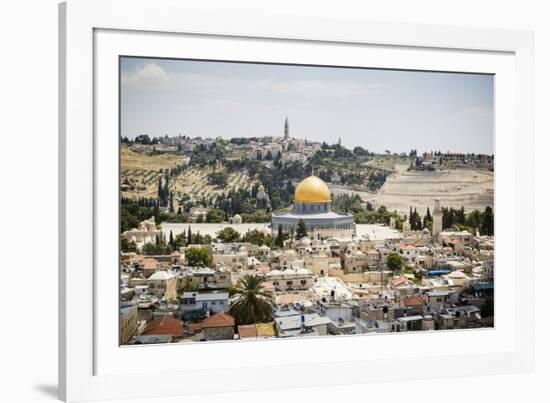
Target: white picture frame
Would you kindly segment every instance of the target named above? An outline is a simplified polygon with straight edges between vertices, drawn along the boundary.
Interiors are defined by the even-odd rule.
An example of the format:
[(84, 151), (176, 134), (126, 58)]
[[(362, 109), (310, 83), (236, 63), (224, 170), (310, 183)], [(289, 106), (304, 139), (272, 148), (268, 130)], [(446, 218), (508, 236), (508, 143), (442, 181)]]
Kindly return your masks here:
[[(414, 378), (526, 372), (533, 369), (533, 286), (534, 282), (533, 243), (533, 35), (528, 32), (435, 26), (254, 14), (235, 14), (208, 12), (188, 8), (182, 3), (168, 0), (146, 1), (71, 0), (60, 5), (59, 211), (60, 215), (59, 324), (59, 387), (61, 398), (68, 401), (179, 395), (413, 379), (408, 368), (415, 366)], [(118, 329), (117, 294), (117, 262), (109, 259), (117, 248), (118, 232), (109, 230), (117, 223), (118, 206), (111, 203), (118, 169), (118, 136), (113, 140), (109, 134), (118, 126), (117, 69), (112, 69), (121, 54), (180, 57), (191, 54), (195, 57), (241, 60), (334, 64), (335, 55), (348, 63), (374, 67), (484, 72), (496, 74), (496, 209), (513, 212), (510, 224), (496, 216), (498, 270), (495, 329), (486, 330), (364, 337), (292, 340), (121, 348), (115, 340)], [(406, 343), (431, 343), (432, 349), (411, 354), (397, 346), (396, 337), (406, 337)], [(468, 349), (458, 344), (459, 339), (471, 342)], [(286, 382), (272, 383), (283, 372)], [(223, 355), (230, 365), (215, 359)], [(379, 348), (386, 343), (395, 349)], [(376, 339), (377, 349), (369, 348)], [(180, 353), (187, 364), (181, 365)]]

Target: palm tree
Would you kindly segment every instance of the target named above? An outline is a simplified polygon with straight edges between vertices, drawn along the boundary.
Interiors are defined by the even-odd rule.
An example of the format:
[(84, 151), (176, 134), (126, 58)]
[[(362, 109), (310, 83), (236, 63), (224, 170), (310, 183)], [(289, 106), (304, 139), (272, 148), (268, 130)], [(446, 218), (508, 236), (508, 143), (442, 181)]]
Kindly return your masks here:
[(240, 280), (238, 285), (234, 290), (235, 294), (239, 294), (238, 298), (232, 304), (228, 313), (234, 317), (237, 325), (245, 324), (264, 323), (272, 320), (272, 308), (267, 295), (262, 289), (261, 284), (263, 280), (262, 276), (248, 275)]

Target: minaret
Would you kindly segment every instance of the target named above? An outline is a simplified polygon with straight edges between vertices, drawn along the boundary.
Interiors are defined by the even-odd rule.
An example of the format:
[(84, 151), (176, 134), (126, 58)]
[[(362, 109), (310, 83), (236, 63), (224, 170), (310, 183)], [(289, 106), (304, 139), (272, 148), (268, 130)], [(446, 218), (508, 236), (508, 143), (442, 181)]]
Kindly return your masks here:
[(440, 206), (440, 200), (438, 197), (435, 201), (435, 203), (434, 210), (432, 216), (432, 234), (435, 239), (443, 229), (443, 225), (442, 218), (443, 220), (442, 212)]
[(289, 118), (285, 117), (284, 132), (284, 138), (286, 141), (289, 137), (289, 126), (288, 119)]

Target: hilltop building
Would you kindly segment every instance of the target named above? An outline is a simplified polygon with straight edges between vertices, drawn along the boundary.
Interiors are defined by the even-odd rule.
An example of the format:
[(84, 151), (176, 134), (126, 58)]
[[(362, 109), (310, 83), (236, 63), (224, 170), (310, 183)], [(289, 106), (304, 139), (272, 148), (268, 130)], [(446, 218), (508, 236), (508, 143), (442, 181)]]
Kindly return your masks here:
[(313, 238), (326, 238), (330, 237), (341, 238), (351, 238), (355, 233), (355, 226), (352, 215), (346, 214), (338, 214), (331, 211), (331, 196), (330, 191), (326, 183), (318, 177), (312, 175), (303, 180), (297, 187), (295, 191), (293, 209), (291, 213), (274, 213), (272, 216), (272, 233), (276, 234), (280, 226), (284, 232), (296, 232), (298, 222), (302, 219), (305, 223), (309, 236)]

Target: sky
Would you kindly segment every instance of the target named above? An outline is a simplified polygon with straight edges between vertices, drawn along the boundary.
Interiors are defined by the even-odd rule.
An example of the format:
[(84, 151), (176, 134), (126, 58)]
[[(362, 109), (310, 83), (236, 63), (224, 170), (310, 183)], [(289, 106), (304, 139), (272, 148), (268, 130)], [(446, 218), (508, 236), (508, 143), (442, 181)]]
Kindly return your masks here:
[(285, 117), (289, 118), (290, 136), (332, 144), (342, 138), (342, 144), (350, 148), (361, 146), (373, 152), (407, 152), (414, 148), (420, 152), (435, 150), (465, 153), (494, 154), (494, 81), (492, 75), (370, 69), (356, 68), (258, 64), (121, 57), (121, 135), (132, 139), (143, 133), (152, 136), (170, 136), (185, 135), (193, 137), (255, 137), (283, 135)]

